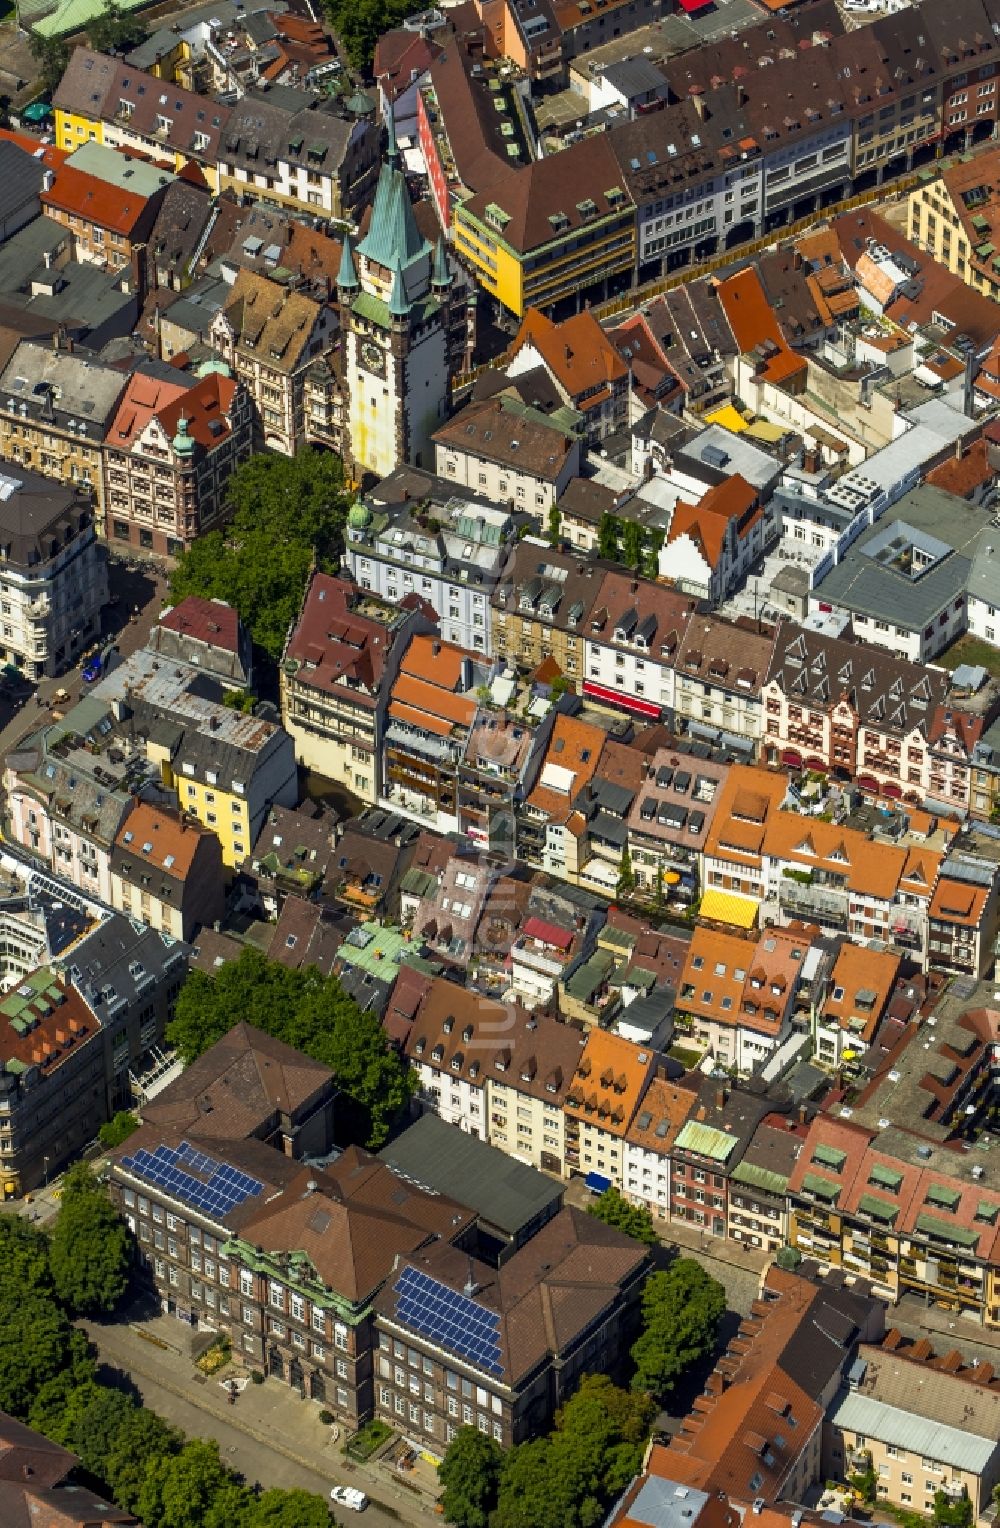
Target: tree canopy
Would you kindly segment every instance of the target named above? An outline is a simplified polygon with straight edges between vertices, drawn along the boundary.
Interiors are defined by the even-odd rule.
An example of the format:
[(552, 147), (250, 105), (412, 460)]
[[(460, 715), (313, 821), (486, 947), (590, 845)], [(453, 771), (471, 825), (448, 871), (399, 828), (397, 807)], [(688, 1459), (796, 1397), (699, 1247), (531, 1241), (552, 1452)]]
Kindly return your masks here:
[(41, 82), (45, 90), (51, 94), (58, 86), (69, 60), (69, 47), (63, 39), (46, 37), (32, 31), (29, 35), (29, 46), (32, 56), (39, 65)]
[(336, 565), (347, 507), (342, 464), (338, 458), (317, 450), (305, 450), (293, 458), (258, 453), (231, 475), (226, 496), (231, 518), (226, 526), (197, 538), (179, 558), (171, 580), (171, 595), (176, 601), (189, 595), (223, 599), (238, 609), (255, 643), (273, 658), (279, 658), (290, 626), (298, 613), (314, 558), (320, 567), (332, 570)]
[(972, 1502), (964, 1488), (961, 1495), (953, 1496), (940, 1489), (935, 1492), (933, 1508), (933, 1522), (936, 1528), (972, 1528), (974, 1517)]
[[(92, 1243), (115, 1242), (128, 1234), (86, 1166), (79, 1163), (66, 1177), (59, 1223), (51, 1239), (15, 1215), (0, 1216), (0, 1407), (77, 1455), (83, 1467), (121, 1509), (141, 1516), (146, 1528), (327, 1528), (331, 1518), (325, 1498), (299, 1490), (270, 1490), (258, 1497), (222, 1464), (216, 1444), (188, 1440), (156, 1414), (100, 1380), (87, 1336), (69, 1320), (96, 1300), (106, 1300), (113, 1268), (95, 1257)], [(58, 1262), (69, 1255), (70, 1231), (85, 1268), (69, 1281)], [(67, 1236), (67, 1248), (55, 1253), (59, 1235)]]
[(340, 1114), (344, 1133), (372, 1147), (383, 1145), (390, 1127), (409, 1099), (412, 1081), (409, 1070), (388, 1043), (377, 1017), (361, 1009), (333, 977), (325, 977), (314, 969), (292, 971), (249, 947), (236, 962), (227, 962), (211, 974), (192, 969), (179, 995), (167, 1036), (186, 1062), (193, 1060), (242, 1019), (332, 1068), (352, 1111)]
[(471, 1426), (465, 1426), (456, 1433), (439, 1468), (439, 1478), (443, 1487), (441, 1505), (447, 1521), (463, 1528), (489, 1528), (490, 1515), (495, 1506), (503, 1457), (502, 1450), (494, 1440)]
[(98, 1137), (102, 1145), (109, 1149), (113, 1149), (123, 1143), (139, 1126), (139, 1120), (130, 1111), (117, 1111), (111, 1120), (102, 1125), (98, 1132)]
[(325, 0), (326, 12), (346, 51), (352, 67), (367, 74), (370, 70), (376, 42), (382, 33), (400, 25), (405, 19), (424, 8), (420, 0)]
[(115, 0), (105, 0), (104, 10), (89, 23), (87, 30), (91, 46), (95, 50), (110, 54), (125, 53), (137, 48), (147, 39), (149, 32), (144, 20), (138, 13), (125, 11)]
[(128, 1231), (103, 1188), (95, 1179), (86, 1163), (78, 1162), (64, 1176), (62, 1198), (49, 1249), (50, 1268), (57, 1296), (74, 1313), (84, 1315), (105, 1313), (114, 1309), (127, 1289), (131, 1252), (131, 1243)]
[(492, 1441), (466, 1427), (453, 1438), (439, 1471), (445, 1490), (441, 1501), (446, 1519), (460, 1528), (594, 1528), (604, 1520), (609, 1506), (638, 1471), (654, 1413), (649, 1397), (619, 1389), (606, 1375), (585, 1376), (577, 1390), (557, 1414), (554, 1429), (548, 1436), (527, 1441), (502, 1454)]
[(608, 1225), (647, 1245), (656, 1245), (659, 1239), (652, 1216), (645, 1206), (631, 1204), (613, 1185), (588, 1205), (588, 1212)]
[(691, 1258), (678, 1258), (667, 1270), (650, 1273), (645, 1283), (642, 1296), (642, 1332), (632, 1348), (631, 1355), (636, 1367), (632, 1383), (635, 1390), (646, 1392), (662, 1404), (685, 1371), (714, 1352), (720, 1322), (726, 1310), (725, 1288)]

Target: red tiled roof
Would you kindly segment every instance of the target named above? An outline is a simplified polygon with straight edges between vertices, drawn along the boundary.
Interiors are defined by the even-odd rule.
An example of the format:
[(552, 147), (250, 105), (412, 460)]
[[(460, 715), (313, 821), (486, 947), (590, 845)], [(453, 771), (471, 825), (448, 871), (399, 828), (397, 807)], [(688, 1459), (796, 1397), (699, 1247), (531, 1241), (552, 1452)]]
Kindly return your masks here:
[(125, 192), (119, 187), (98, 177), (64, 164), (57, 171), (54, 183), (48, 191), (41, 191), (40, 198), (42, 205), (77, 216), (100, 227), (126, 236), (130, 235), (149, 205), (149, 199), (131, 191)]
[(536, 917), (528, 918), (523, 929), (525, 937), (532, 938), (552, 947), (564, 950), (568, 949), (573, 939), (573, 933), (558, 926)]
[(234, 653), (239, 652), (239, 617), (234, 608), (223, 602), (189, 595), (161, 617), (159, 624), (165, 628), (197, 641)]
[[(186, 420), (187, 434), (206, 450), (212, 450), (226, 440), (230, 433), (229, 414), (235, 396), (237, 384), (234, 379), (213, 372), (204, 377), (180, 398), (176, 397), (159, 410), (158, 418), (166, 433), (172, 437), (176, 434), (181, 418)], [(212, 428), (216, 420), (221, 428)]]

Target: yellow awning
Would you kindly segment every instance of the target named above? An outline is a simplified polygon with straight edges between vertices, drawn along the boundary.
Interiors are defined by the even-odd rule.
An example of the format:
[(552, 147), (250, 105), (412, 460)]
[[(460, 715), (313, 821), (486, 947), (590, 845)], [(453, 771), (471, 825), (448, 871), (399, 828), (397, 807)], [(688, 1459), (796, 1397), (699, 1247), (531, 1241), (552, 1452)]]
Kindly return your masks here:
[(750, 929), (756, 921), (759, 905), (758, 900), (737, 894), (713, 889), (705, 892), (702, 898), (698, 916), (708, 920), (724, 923), (744, 929)]
[(733, 405), (728, 404), (705, 416), (706, 422), (718, 425), (736, 434), (741, 433), (747, 429), (746, 421)]
[(758, 420), (745, 427), (745, 432), (752, 438), (773, 444), (778, 442), (788, 433), (787, 429), (764, 420)]

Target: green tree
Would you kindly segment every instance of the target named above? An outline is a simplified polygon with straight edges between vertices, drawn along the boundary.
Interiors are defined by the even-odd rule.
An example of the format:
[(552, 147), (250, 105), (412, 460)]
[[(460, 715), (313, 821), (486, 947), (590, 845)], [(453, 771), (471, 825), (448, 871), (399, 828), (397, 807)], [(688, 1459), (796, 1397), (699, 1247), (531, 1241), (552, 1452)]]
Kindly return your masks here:
[(495, 1441), (469, 1425), (458, 1430), (447, 1449), (445, 1457), (439, 1467), (439, 1478), (444, 1488), (441, 1503), (446, 1520), (463, 1528), (489, 1528), (490, 1517), (496, 1506), (503, 1452)]
[(598, 528), (598, 555), (602, 558), (617, 561), (619, 556), (618, 546), (620, 525), (616, 517), (606, 511), (602, 516)]
[(549, 694), (551, 701), (555, 702), (563, 695), (574, 690), (573, 681), (563, 674), (557, 674), (549, 685)]
[(64, 1179), (60, 1208), (50, 1245), (50, 1264), (57, 1297), (74, 1314), (83, 1315), (110, 1312), (118, 1303), (127, 1288), (132, 1246), (129, 1232), (111, 1203), (103, 1186), (96, 1181), (86, 1163), (80, 1162), (69, 1169)]
[(622, 540), (622, 550), (621, 559), (624, 564), (630, 568), (640, 571), (642, 566), (644, 537), (643, 530), (639, 523), (633, 520), (627, 520), (624, 524)]
[(0, 1222), (0, 1300), (11, 1294), (39, 1294), (52, 1299), (54, 1289), (49, 1262), (49, 1243), (44, 1233), (16, 1215), (2, 1215)]
[(49, 1296), (17, 1290), (5, 1272), (0, 1295), (0, 1409), (26, 1421), (41, 1388), (69, 1367), (74, 1356), (73, 1335), (69, 1322)]
[(301, 1489), (278, 1490), (274, 1489), (263, 1493), (251, 1506), (246, 1528), (330, 1528), (330, 1514), (327, 1502), (319, 1496)]
[(933, 1521), (937, 1528), (972, 1528), (974, 1517), (972, 1504), (964, 1487), (961, 1496), (954, 1497), (940, 1489), (935, 1492), (933, 1510)]
[(305, 450), (293, 458), (262, 454), (255, 455), (232, 475), (227, 486), (227, 505), (232, 517), (226, 528), (198, 537), (178, 560), (171, 581), (171, 596), (177, 601), (190, 594), (225, 600), (238, 609), (255, 643), (274, 659), (280, 656), (290, 625), (298, 613), (312, 565), (331, 571), (337, 567), (348, 503), (340, 459), (316, 450)]
[(557, 505), (553, 504), (548, 511), (547, 531), (550, 547), (559, 548), (561, 541), (561, 513)]
[(421, 0), (325, 0), (326, 12), (344, 47), (353, 68), (369, 73), (376, 42), (382, 33), (400, 25), (403, 20), (424, 8)]
[(656, 579), (659, 575), (659, 554), (664, 542), (665, 534), (662, 530), (646, 530), (643, 543), (642, 573), (645, 577)]
[(870, 1461), (867, 1468), (849, 1475), (846, 1482), (855, 1490), (864, 1502), (874, 1504), (877, 1499), (878, 1476)]
[(656, 1245), (659, 1240), (651, 1214), (645, 1206), (634, 1205), (624, 1198), (616, 1187), (612, 1186), (588, 1205), (588, 1212), (605, 1223), (638, 1241), (651, 1246)]
[(136, 1513), (150, 1463), (166, 1459), (179, 1452), (183, 1437), (154, 1412), (133, 1405), (125, 1415), (111, 1443), (101, 1476), (107, 1483), (117, 1505), (124, 1510)]
[(693, 1365), (708, 1357), (714, 1350), (722, 1317), (726, 1309), (725, 1288), (692, 1259), (679, 1257), (667, 1270), (651, 1273), (644, 1284), (642, 1299), (642, 1332), (630, 1351), (636, 1370), (632, 1383), (634, 1389), (648, 1393), (661, 1403), (669, 1395), (682, 1375)]
[(489, 1528), (593, 1528), (605, 1519), (608, 1507), (639, 1470), (655, 1409), (647, 1396), (624, 1392), (603, 1375), (586, 1376), (573, 1396), (558, 1413), (552, 1435), (511, 1449), (502, 1468), (497, 1508)]
[(148, 28), (140, 15), (126, 11), (114, 0), (105, 0), (103, 12), (92, 20), (87, 29), (91, 47), (96, 50), (107, 54), (126, 53), (140, 46), (148, 37)]
[(29, 46), (31, 54), (39, 65), (41, 82), (45, 90), (51, 94), (58, 86), (69, 60), (69, 47), (63, 39), (44, 37), (32, 31), (29, 35)]
[(128, 1111), (118, 1111), (111, 1120), (102, 1125), (97, 1133), (101, 1144), (108, 1149), (113, 1149), (122, 1144), (139, 1126), (139, 1122), (135, 1115)]
[(350, 1109), (340, 1114), (345, 1135), (374, 1147), (384, 1144), (390, 1126), (409, 1099), (414, 1080), (402, 1059), (389, 1046), (377, 1017), (362, 1011), (333, 977), (323, 977), (315, 968), (305, 971), (290, 970), (249, 947), (236, 962), (227, 962), (210, 975), (196, 970), (190, 972), (178, 997), (168, 1037), (186, 1062), (192, 1061), (242, 1019), (332, 1068)]
[(185, 1442), (178, 1453), (154, 1456), (149, 1461), (138, 1499), (137, 1514), (147, 1528), (204, 1528), (215, 1500), (232, 1479), (221, 1460), (217, 1443), (196, 1439)]
[(654, 901), (656, 906), (662, 906), (664, 899), (664, 873), (662, 865), (658, 864), (656, 870), (654, 888)]
[(617, 885), (618, 895), (629, 895), (635, 890), (636, 882), (628, 844), (626, 843), (623, 848), (620, 863)]

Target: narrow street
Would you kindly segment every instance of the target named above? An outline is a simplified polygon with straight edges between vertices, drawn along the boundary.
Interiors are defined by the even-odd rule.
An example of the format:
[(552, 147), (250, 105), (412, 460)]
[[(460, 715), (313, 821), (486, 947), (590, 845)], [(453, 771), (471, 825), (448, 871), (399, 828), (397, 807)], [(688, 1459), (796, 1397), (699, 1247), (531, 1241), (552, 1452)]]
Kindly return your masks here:
[[(292, 1389), (272, 1379), (261, 1386), (248, 1386), (233, 1407), (229, 1407), (218, 1379), (197, 1373), (190, 1359), (161, 1346), (125, 1321), (80, 1323), (104, 1364), (130, 1378), (145, 1404), (193, 1437), (211, 1438), (218, 1442), (224, 1463), (243, 1474), (248, 1482), (259, 1481), (263, 1487), (301, 1488), (328, 1497), (331, 1486), (342, 1483), (362, 1489), (370, 1497), (363, 1521), (375, 1528), (387, 1528), (398, 1522), (424, 1526), (440, 1521), (424, 1498), (415, 1495), (377, 1466), (356, 1465), (344, 1457), (330, 1430), (320, 1423), (317, 1404), (302, 1400)], [(343, 1524), (354, 1515), (337, 1509), (337, 1522)], [(102, 1376), (113, 1384), (113, 1374)]]

